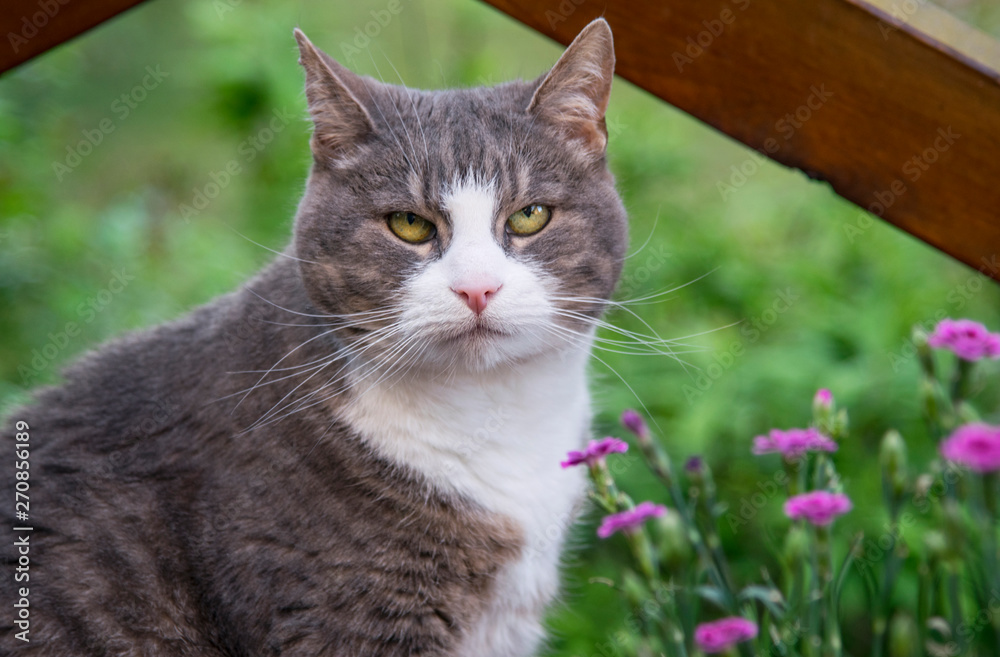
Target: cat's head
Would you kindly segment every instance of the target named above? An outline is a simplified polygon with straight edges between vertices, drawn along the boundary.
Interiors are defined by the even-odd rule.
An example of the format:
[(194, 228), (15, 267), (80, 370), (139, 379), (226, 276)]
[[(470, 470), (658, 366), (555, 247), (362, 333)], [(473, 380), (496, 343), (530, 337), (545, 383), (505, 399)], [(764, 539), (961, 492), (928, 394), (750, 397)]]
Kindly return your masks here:
[(611, 30), (599, 19), (586, 27), (547, 74), (532, 82), (517, 81), (490, 88), (425, 91), (390, 85), (355, 75), (313, 46), (301, 32), (297, 33), (314, 131), (311, 143), (315, 163), (296, 220), (294, 244), (307, 294), (321, 313), (349, 316), (340, 334), (358, 354), (407, 366), (482, 370), (530, 359), (554, 350), (587, 348), (594, 323), (619, 278), (627, 240), (627, 218), (606, 163), (607, 134), (604, 119), (613, 78), (614, 58)]

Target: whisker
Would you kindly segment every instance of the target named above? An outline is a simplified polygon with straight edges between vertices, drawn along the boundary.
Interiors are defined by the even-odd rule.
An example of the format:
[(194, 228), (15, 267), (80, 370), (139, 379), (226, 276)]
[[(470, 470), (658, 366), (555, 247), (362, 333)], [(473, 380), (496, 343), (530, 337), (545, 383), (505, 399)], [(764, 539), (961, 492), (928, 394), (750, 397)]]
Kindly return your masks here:
[[(396, 143), (402, 156), (407, 163), (411, 171), (414, 175), (419, 177), (413, 164), (407, 155), (405, 150), (378, 103), (375, 99), (374, 95), (368, 85), (364, 85), (369, 97), (369, 98), (381, 117), (393, 139)], [(378, 72), (378, 68), (370, 51), (369, 55), (376, 70)], [(383, 77), (378, 73), (379, 77)]]
[(332, 333), (336, 329), (331, 329), (321, 333), (318, 335), (311, 338), (300, 344), (284, 355), (275, 365), (262, 375), (255, 385), (248, 391), (246, 393), (234, 407), (230, 414), (232, 414), (253, 390), (257, 388), (270, 372), (293, 353), (307, 344), (313, 341), (321, 338)]
[(430, 162), (430, 158), (429, 149), (426, 137), (416, 105), (413, 100), (413, 94), (419, 93), (406, 86), (399, 72), (391, 61), (387, 54), (379, 47), (380, 51), (398, 78), (401, 86), (409, 101), (422, 136), (425, 152), (425, 163), (429, 168)]
[[(358, 383), (377, 371), (377, 368), (370, 368), (369, 371), (358, 380), (352, 381), (330, 394), (308, 405), (300, 406), (289, 412), (265, 421), (256, 423), (244, 431), (269, 425), (281, 420), (294, 414), (324, 403), (344, 392), (349, 389), (357, 387)], [(421, 336), (411, 335), (391, 350), (390, 354), (384, 357), (383, 361), (394, 357), (400, 350), (405, 345), (412, 342)], [(369, 386), (369, 389), (378, 383), (378, 382)], [(300, 400), (300, 403), (309, 400), (307, 399)], [(318, 391), (314, 391), (310, 396), (314, 395)]]
[[(648, 349), (622, 349), (604, 346), (601, 342), (606, 341), (597, 336), (593, 336), (592, 348), (612, 353), (641, 356), (658, 355), (668, 357), (683, 365), (688, 364), (677, 356), (680, 354), (700, 352), (700, 348), (684, 351), (677, 351), (673, 350), (663, 351), (642, 343), (638, 343), (622, 341), (607, 341), (618, 346), (626, 347), (634, 345), (638, 347), (648, 346)], [(564, 326), (553, 324), (542, 327), (552, 331), (560, 331), (567, 335), (578, 337), (583, 345), (587, 345), (584, 341), (588, 336), (572, 330)]]
[(645, 404), (632, 387), (614, 368), (607, 364), (604, 360), (597, 356), (592, 354), (592, 357), (603, 365), (618, 377), (630, 392), (642, 408), (644, 416), (650, 420), (656, 428), (659, 435), (663, 435), (663, 432), (656, 421), (653, 415), (646, 406)]
[(296, 315), (307, 317), (314, 317), (326, 319), (335, 317), (334, 315), (320, 314), (311, 314), (295, 311), (281, 306), (261, 296), (251, 288), (247, 286), (243, 287), (249, 292), (263, 301), (276, 308)]
[(640, 247), (634, 252), (628, 255), (624, 256), (623, 260), (627, 260), (639, 254), (643, 250), (644, 250), (651, 240), (657, 225), (660, 212), (662, 206), (659, 206), (655, 216), (653, 225), (646, 239)]
[(283, 257), (300, 262), (312, 264), (320, 265), (321, 263), (303, 259), (278, 250), (273, 249), (257, 242), (245, 235), (229, 224), (225, 224), (227, 228), (234, 232), (241, 237), (253, 244), (259, 247)]
[[(249, 431), (265, 424), (270, 424), (269, 419), (289, 408), (293, 407), (307, 400), (332, 383), (350, 363), (345, 363), (330, 379), (319, 388), (308, 393), (302, 398), (290, 402), (286, 406), (281, 406), (290, 396), (322, 370), (322, 368), (310, 376), (290, 391), (276, 403), (249, 427), (243, 431)], [(362, 353), (384, 339), (401, 330), (399, 326), (390, 326), (391, 330), (380, 336), (378, 340), (367, 345), (358, 353)], [(347, 347), (342, 351), (349, 352), (351, 347)], [(290, 413), (281, 417), (287, 417)]]
[(645, 302), (657, 303), (651, 300), (671, 294), (698, 282), (719, 270), (719, 266), (706, 273), (678, 286), (642, 297), (619, 301), (594, 297), (581, 296), (581, 297), (553, 295), (550, 299), (569, 302), (591, 303), (596, 305), (605, 304), (616, 307), (622, 307), (630, 305), (649, 305)]

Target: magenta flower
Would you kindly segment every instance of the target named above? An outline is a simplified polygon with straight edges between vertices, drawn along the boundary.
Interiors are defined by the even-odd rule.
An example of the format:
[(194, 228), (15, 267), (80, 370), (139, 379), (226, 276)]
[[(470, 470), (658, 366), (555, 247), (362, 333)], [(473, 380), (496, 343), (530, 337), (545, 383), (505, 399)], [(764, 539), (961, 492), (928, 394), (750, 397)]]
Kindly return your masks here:
[(815, 491), (794, 496), (787, 500), (784, 506), (784, 513), (793, 520), (804, 519), (816, 526), (826, 526), (832, 523), (835, 518), (846, 513), (851, 510), (853, 505), (848, 497), (841, 493), (833, 493), (826, 491)]
[(607, 538), (618, 531), (630, 532), (635, 530), (647, 520), (651, 518), (664, 516), (667, 507), (647, 501), (643, 501), (633, 509), (606, 516), (597, 531), (599, 538)]
[(639, 413), (632, 409), (627, 409), (622, 413), (620, 421), (625, 428), (641, 439), (645, 439), (649, 437), (649, 431), (646, 423)]
[(716, 621), (700, 624), (696, 627), (694, 637), (696, 643), (700, 649), (707, 653), (717, 653), (728, 649), (737, 643), (749, 640), (757, 636), (758, 632), (757, 624), (747, 619), (740, 617), (728, 617)]
[(983, 473), (1000, 470), (1000, 427), (977, 423), (963, 425), (953, 432), (940, 446), (940, 452), (943, 457), (949, 460), (963, 465), (977, 472)]
[(628, 444), (619, 439), (611, 437), (607, 437), (600, 440), (591, 440), (583, 451), (570, 451), (567, 455), (567, 460), (560, 463), (563, 469), (584, 463), (590, 466), (602, 461), (608, 454), (615, 453), (622, 453), (628, 450)]
[(814, 403), (815, 405), (828, 408), (832, 406), (833, 402), (833, 396), (830, 390), (825, 388), (817, 391), (814, 397)]
[(757, 455), (769, 453), (780, 453), (787, 458), (794, 458), (800, 456), (808, 451), (822, 451), (833, 452), (838, 449), (837, 444), (814, 428), (806, 429), (790, 429), (786, 431), (775, 429), (771, 430), (767, 436), (758, 436), (754, 438), (752, 452)]
[(954, 320), (950, 319), (945, 319), (939, 322), (932, 333), (928, 338), (928, 343), (931, 347), (950, 350), (960, 358), (967, 361), (977, 361), (983, 358), (1000, 359), (1000, 334), (991, 333), (980, 323), (965, 319)]

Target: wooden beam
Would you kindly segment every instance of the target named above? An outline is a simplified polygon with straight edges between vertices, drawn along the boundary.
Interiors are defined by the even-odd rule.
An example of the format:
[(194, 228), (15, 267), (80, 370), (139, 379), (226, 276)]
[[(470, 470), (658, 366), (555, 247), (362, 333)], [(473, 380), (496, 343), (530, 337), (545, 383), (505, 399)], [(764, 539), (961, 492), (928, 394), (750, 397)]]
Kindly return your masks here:
[[(615, 33), (618, 74), (727, 134), (782, 163), (829, 182), (840, 195), (999, 281), (1000, 277), (1000, 44), (923, 0), (833, 0), (632, 0), (628, 2), (600, 2), (593, 0), (487, 0), (492, 5), (565, 44), (591, 20), (604, 15)], [(848, 241), (859, 240), (873, 220), (861, 211), (843, 232)]]
[(0, 47), (0, 74), (84, 32), (135, 5), (143, 0), (4, 0), (4, 7), (0, 15), (0, 34), (3, 38), (3, 43)]

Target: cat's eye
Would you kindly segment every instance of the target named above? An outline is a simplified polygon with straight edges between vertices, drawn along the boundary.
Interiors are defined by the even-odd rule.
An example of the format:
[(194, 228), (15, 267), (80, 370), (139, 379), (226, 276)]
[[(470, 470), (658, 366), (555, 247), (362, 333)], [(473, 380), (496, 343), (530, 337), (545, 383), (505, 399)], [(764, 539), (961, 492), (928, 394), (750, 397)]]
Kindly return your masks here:
[(412, 212), (400, 212), (391, 213), (388, 218), (388, 226), (395, 235), (404, 241), (415, 244), (425, 242), (432, 238), (436, 233), (436, 226), (428, 220)]
[(538, 232), (547, 225), (551, 217), (552, 212), (550, 208), (546, 206), (536, 204), (528, 206), (510, 215), (507, 220), (507, 227), (508, 231), (516, 235), (524, 236), (533, 234)]

